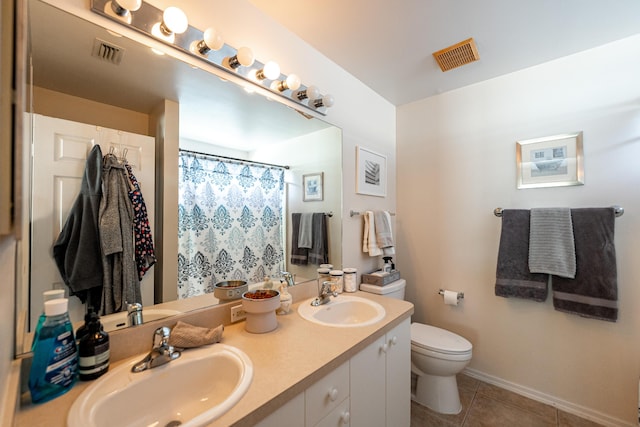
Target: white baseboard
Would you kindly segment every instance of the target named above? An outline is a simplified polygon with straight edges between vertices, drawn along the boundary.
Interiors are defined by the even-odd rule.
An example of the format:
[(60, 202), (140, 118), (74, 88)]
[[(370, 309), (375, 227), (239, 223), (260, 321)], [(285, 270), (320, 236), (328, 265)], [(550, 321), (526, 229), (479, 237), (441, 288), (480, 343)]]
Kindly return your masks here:
[(524, 386), (504, 380), (500, 378), (484, 373), (474, 369), (467, 368), (462, 372), (469, 376), (485, 382), (510, 391), (536, 401), (550, 405), (568, 413), (590, 420), (608, 427), (637, 427), (637, 424), (618, 419), (605, 414), (580, 405), (575, 404)]

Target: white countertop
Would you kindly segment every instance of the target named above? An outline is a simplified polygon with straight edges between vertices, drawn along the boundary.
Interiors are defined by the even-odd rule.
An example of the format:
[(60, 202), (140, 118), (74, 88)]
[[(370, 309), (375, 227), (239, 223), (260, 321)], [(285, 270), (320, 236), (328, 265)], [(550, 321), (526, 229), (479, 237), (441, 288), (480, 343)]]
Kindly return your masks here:
[[(271, 413), (347, 360), (413, 313), (412, 303), (363, 292), (352, 294), (378, 302), (387, 310), (384, 319), (370, 326), (343, 328), (317, 325), (300, 317), (297, 312), (298, 303), (293, 304), (290, 314), (277, 316), (279, 328), (266, 334), (254, 334), (244, 331), (244, 321), (226, 326), (222, 342), (243, 350), (252, 360), (254, 368), (254, 377), (247, 393), (231, 410), (213, 422), (210, 426), (251, 426)], [(91, 382), (78, 382), (76, 386), (64, 395), (42, 405), (23, 404), (16, 418), (16, 427), (46, 426), (65, 426), (67, 413), (73, 402)], [(114, 367), (123, 361), (112, 363)]]

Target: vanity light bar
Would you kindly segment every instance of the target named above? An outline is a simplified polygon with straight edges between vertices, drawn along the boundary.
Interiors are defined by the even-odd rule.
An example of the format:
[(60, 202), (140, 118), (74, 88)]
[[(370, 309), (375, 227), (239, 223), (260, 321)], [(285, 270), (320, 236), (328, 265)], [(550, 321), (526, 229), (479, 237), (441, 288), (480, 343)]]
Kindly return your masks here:
[[(163, 22), (163, 11), (145, 2), (136, 10), (129, 11), (125, 18), (114, 13), (112, 7), (112, 0), (91, 0), (91, 10), (95, 13), (139, 32), (210, 64), (214, 66), (219, 70), (239, 77), (251, 84), (257, 86), (285, 99), (321, 115), (326, 115), (327, 108), (333, 105), (333, 96), (319, 94), (315, 99), (305, 98), (300, 99), (296, 94), (303, 92), (309, 87), (314, 88), (314, 86), (307, 86), (300, 84), (293, 89), (283, 82), (300, 81), (294, 74), (287, 80), (288, 76), (281, 74), (273, 79), (265, 78), (255, 79), (256, 70), (263, 71), (266, 64), (254, 60), (251, 66), (238, 66), (231, 68), (225, 65), (232, 58), (236, 57), (240, 51), (225, 43), (218, 50), (208, 49), (192, 49), (192, 46), (201, 46), (205, 36), (204, 32), (190, 25), (181, 33), (172, 33), (170, 37), (159, 37), (152, 32), (155, 24)], [(330, 103), (322, 101), (327, 99), (331, 99)]]

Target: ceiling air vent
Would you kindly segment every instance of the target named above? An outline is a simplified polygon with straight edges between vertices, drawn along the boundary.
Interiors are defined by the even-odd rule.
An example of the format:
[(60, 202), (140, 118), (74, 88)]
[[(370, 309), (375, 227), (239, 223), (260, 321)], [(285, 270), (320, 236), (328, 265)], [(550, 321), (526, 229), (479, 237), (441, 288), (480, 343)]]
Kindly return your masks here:
[(432, 54), (443, 72), (479, 60), (479, 56), (476, 45), (472, 37), (461, 42), (436, 52)]
[(117, 46), (96, 38), (94, 41), (92, 56), (110, 63), (117, 65), (119, 65), (125, 52), (123, 48)]

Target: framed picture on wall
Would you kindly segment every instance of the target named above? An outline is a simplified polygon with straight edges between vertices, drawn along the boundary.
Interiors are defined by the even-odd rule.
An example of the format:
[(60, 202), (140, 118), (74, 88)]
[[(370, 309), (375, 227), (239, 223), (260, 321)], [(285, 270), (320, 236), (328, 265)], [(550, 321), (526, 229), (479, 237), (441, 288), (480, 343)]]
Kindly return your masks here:
[(575, 133), (563, 134), (533, 139), (518, 141), (516, 153), (517, 179), (517, 189), (584, 185), (583, 154), (582, 132)]
[(386, 197), (387, 173), (387, 157), (360, 146), (357, 147), (356, 164), (357, 168), (356, 191), (358, 194), (362, 194), (382, 197)]
[(303, 175), (303, 201), (323, 201), (323, 172), (316, 173), (308, 174)]

